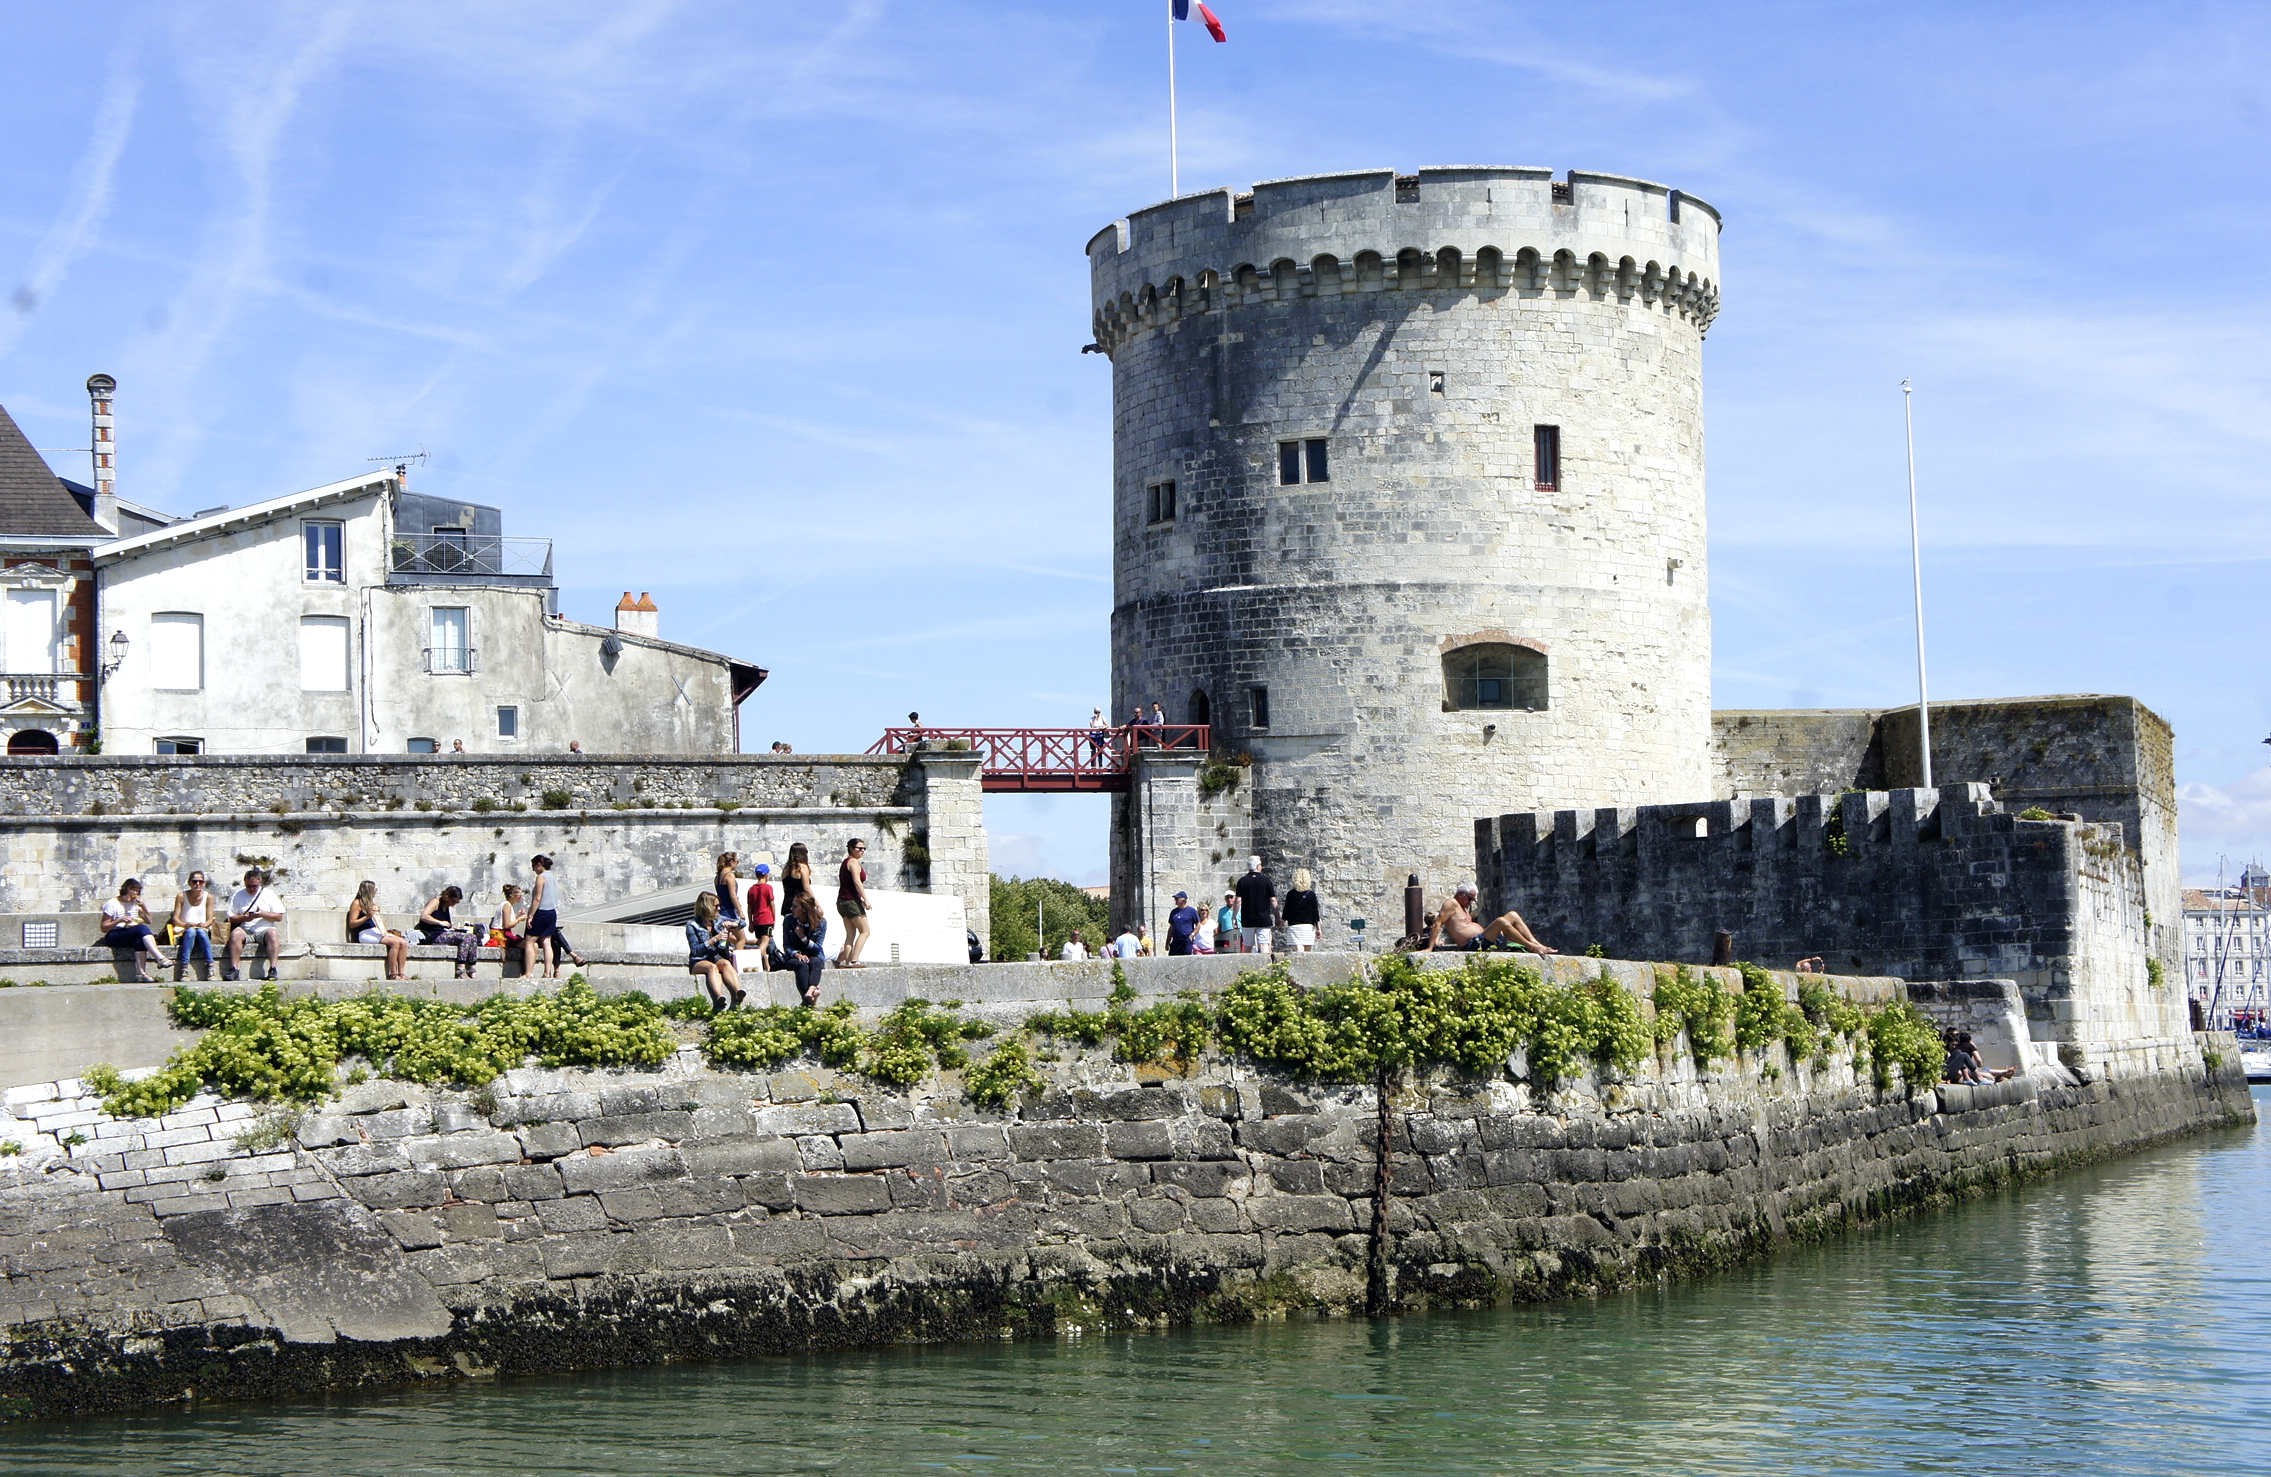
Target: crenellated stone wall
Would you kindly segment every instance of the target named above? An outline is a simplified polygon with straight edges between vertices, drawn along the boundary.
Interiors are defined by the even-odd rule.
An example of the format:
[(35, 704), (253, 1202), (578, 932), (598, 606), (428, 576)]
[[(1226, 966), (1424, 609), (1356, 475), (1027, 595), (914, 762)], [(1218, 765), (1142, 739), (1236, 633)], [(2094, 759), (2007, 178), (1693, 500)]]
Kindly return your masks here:
[(2191, 1051), (2185, 1003), (2172, 972), (2155, 984), (2143, 868), (2119, 826), (2009, 815), (1981, 783), (1940, 787), (1502, 816), (1477, 822), (1477, 862), (1488, 909), (1514, 908), (1552, 945), (1576, 951), (1597, 943), (1615, 956), (1707, 961), (1716, 929), (1733, 933), (1735, 956), (1781, 966), (1818, 954), (1829, 968), (1912, 979), (2013, 978), (2023, 988), (2033, 1040), (2052, 1043), (2075, 1071), (2130, 1074), (2163, 1071)]

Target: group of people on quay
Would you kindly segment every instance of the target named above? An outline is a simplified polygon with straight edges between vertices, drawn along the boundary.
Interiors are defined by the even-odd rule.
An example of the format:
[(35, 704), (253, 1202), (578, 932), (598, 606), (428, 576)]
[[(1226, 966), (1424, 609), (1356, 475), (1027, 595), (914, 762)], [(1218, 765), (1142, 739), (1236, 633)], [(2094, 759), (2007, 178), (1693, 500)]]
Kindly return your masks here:
[(756, 863), (746, 881), (740, 874), (740, 854), (730, 851), (718, 855), (711, 887), (696, 898), (694, 917), (685, 926), (690, 968), (715, 1010), (731, 1010), (747, 999), (738, 956), (745, 950), (757, 952), (766, 969), (792, 972), (800, 1000), (807, 1007), (819, 1004), (822, 972), (830, 966), (853, 969), (864, 967), (860, 955), (871, 933), (865, 838), (852, 837), (837, 867), (836, 911), (844, 924), (844, 941), (832, 958), (827, 949), (828, 921), (815, 890), (809, 850), (803, 841), (790, 845), (776, 884), (770, 863)]
[[(1191, 904), (1187, 891), (1175, 891), (1163, 950), (1155, 947), (1145, 924), (1133, 920), (1101, 948), (1104, 956), (1123, 958), (1237, 953), (1270, 956), (1280, 949), (1301, 954), (1315, 951), (1323, 909), (1309, 868), (1296, 868), (1290, 885), (1281, 895), (1261, 856), (1249, 857), (1247, 872), (1232, 884), (1210, 916)], [(1477, 915), (1478, 889), (1463, 882), (1430, 918), (1422, 936), (1409, 945), (1423, 951), (1521, 950), (1545, 956), (1559, 952), (1538, 939), (1518, 913), (1511, 910), (1487, 920)], [(1089, 959), (1087, 940), (1076, 929), (1060, 950), (1061, 960)]]
[[(193, 965), (212, 966), (217, 936), (221, 941), (221, 979), (238, 980), (248, 955), (256, 979), (264, 962), (274, 978), (280, 957), (287, 908), (268, 871), (255, 865), (243, 873), (240, 886), (223, 903), (203, 870), (193, 870), (162, 920), (147, 906), (142, 880), (128, 877), (102, 911), (102, 932), (97, 943), (134, 961), (134, 983), (153, 982), (169, 961), (166, 950), (172, 948), (173, 979), (181, 980)], [(467, 902), (463, 889), (449, 884), (424, 901), (408, 933), (391, 925), (379, 905), (377, 882), (363, 880), (344, 911), (344, 941), (381, 948), (387, 981), (405, 980), (412, 932), (421, 944), (455, 950), (455, 978), (472, 978), (480, 950), (486, 945), (519, 955), (526, 976), (557, 979), (563, 962), (577, 966), (586, 964), (559, 926), (560, 890), (551, 856), (539, 854), (529, 859), (529, 883), (508, 882), (485, 927), (475, 917), (459, 917)]]

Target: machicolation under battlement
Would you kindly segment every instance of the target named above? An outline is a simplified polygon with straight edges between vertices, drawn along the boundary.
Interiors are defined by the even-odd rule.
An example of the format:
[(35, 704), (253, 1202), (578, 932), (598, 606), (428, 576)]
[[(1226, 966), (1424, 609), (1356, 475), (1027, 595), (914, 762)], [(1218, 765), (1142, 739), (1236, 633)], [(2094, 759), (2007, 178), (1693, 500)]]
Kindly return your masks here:
[(1529, 297), (1586, 295), (1654, 306), (1706, 329), (1718, 310), (1718, 213), (1705, 203), (1649, 181), (1572, 170), (1562, 182), (1540, 168), (1445, 166), (1406, 175), (1380, 170), (1302, 177), (1177, 198), (1133, 213), (1090, 240), (1096, 343), (1108, 352), (1148, 327), (1252, 300), (1399, 290), (1510, 292)]

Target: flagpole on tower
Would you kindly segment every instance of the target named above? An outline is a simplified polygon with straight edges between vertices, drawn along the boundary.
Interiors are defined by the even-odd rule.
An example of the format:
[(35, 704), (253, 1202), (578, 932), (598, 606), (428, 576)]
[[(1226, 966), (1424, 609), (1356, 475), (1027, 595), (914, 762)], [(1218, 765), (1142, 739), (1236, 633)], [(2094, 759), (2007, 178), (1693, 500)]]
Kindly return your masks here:
[(1168, 72), (1170, 103), (1170, 134), (1171, 198), (1179, 197), (1179, 147), (1177, 133), (1176, 73), (1175, 68), (1175, 21), (1174, 0), (1166, 0), (1168, 49)]

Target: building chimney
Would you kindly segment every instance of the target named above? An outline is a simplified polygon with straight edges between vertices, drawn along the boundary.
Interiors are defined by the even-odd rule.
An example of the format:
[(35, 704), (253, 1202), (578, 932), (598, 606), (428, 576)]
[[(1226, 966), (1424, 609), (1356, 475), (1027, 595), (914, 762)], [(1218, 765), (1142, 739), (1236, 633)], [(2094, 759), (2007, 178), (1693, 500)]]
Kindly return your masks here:
[(648, 592), (641, 592), (636, 599), (626, 590), (619, 601), (615, 615), (615, 629), (621, 632), (652, 638), (659, 638), (659, 618), (656, 606)]
[(86, 387), (91, 403), (92, 429), (91, 453), (94, 496), (91, 516), (104, 530), (115, 534), (120, 528), (115, 483), (115, 449), (113, 415), (114, 377), (98, 372), (87, 380)]

